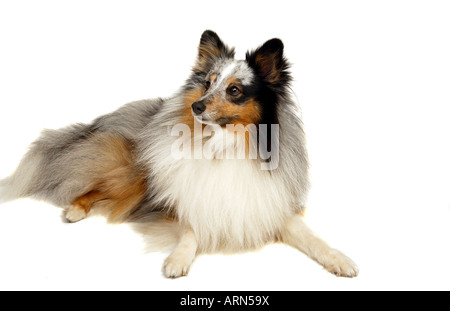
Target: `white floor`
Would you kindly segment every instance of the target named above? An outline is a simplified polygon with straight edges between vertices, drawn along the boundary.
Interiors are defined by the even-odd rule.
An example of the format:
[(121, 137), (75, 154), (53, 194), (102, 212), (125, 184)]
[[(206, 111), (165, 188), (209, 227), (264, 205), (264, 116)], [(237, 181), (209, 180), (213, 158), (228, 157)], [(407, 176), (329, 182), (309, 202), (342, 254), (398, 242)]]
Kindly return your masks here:
[[(377, 290), (450, 289), (448, 264), (450, 260), (450, 80), (449, 5), (444, 1), (378, 1), (371, 4), (359, 1), (299, 3), (294, 6), (292, 1), (262, 2), (257, 15), (247, 3), (240, 6), (246, 23), (231, 25), (227, 14), (213, 16), (214, 4), (179, 2), (180, 12), (199, 12), (200, 16), (174, 13), (169, 4), (92, 2), (80, 2), (72, 6), (55, 1), (30, 1), (26, 7), (10, 2), (0, 3), (0, 142), (0, 178), (11, 173), (29, 144), (43, 127), (56, 128), (78, 121), (86, 122), (131, 100), (170, 95), (188, 76), (201, 32), (208, 27), (214, 29), (231, 45), (237, 45), (238, 58), (243, 58), (246, 49), (254, 48), (274, 36), (284, 39), (287, 57), (293, 62), (294, 90), (302, 107), (311, 161), (312, 186), (306, 220), (325, 240), (348, 255), (360, 266), (360, 277), (353, 279), (336, 278), (299, 252), (282, 245), (271, 245), (260, 251), (245, 254), (201, 256), (192, 267), (189, 277), (169, 281), (162, 276), (161, 267), (167, 253), (144, 253), (145, 244), (141, 236), (124, 225), (110, 227), (100, 217), (73, 224), (61, 223), (59, 208), (27, 199), (0, 205), (0, 290), (24, 289), (227, 290)], [(272, 23), (261, 23), (259, 17), (271, 18)]]
[(448, 246), (450, 211), (444, 210), (423, 215), (414, 213), (407, 216), (386, 212), (379, 215), (363, 212), (349, 215), (343, 210), (338, 212), (326, 207), (327, 212), (313, 214), (308, 217), (321, 235), (352, 258), (359, 266), (361, 272), (359, 277), (352, 279), (337, 278), (325, 271), (318, 265), (299, 252), (283, 245), (270, 245), (261, 251), (234, 255), (211, 255), (198, 257), (188, 277), (176, 280), (167, 280), (162, 276), (161, 266), (167, 253), (145, 253), (142, 237), (125, 225), (115, 226), (105, 224), (103, 218), (92, 218), (76, 224), (63, 224), (59, 218), (59, 210), (48, 205), (27, 200), (22, 200), (1, 207), (0, 223), (0, 245), (2, 254), (0, 260), (0, 290), (26, 289), (59, 290), (259, 290), (383, 290), (448, 289), (448, 279), (450, 275), (446, 266), (450, 259)]

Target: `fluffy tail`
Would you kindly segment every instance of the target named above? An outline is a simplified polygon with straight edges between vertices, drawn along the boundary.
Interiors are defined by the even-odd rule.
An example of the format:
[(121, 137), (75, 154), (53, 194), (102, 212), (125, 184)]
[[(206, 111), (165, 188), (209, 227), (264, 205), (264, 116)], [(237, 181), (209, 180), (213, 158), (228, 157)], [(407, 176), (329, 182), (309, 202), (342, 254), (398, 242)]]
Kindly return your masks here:
[(30, 190), (32, 187), (33, 181), (36, 176), (40, 166), (40, 162), (39, 157), (33, 155), (30, 151), (22, 160), (19, 165), (15, 172), (10, 176), (0, 181), (0, 204), (15, 200), (19, 198), (24, 197), (31, 195)]
[(5, 180), (0, 180), (0, 204), (5, 203), (14, 199), (10, 195), (8, 189), (8, 184), (7, 179), (3, 179)]
[[(0, 202), (5, 202), (28, 196), (37, 196), (42, 199), (46, 199), (56, 203), (60, 202), (56, 189), (62, 186), (71, 188), (66, 179), (61, 178), (61, 171), (69, 172), (68, 168), (74, 161), (72, 154), (73, 150), (73, 146), (79, 144), (87, 136), (91, 129), (86, 125), (79, 124), (59, 130), (44, 130), (39, 138), (30, 146), (29, 150), (20, 162), (16, 170), (12, 175), (5, 179), (0, 181)], [(71, 194), (69, 190), (67, 193)]]

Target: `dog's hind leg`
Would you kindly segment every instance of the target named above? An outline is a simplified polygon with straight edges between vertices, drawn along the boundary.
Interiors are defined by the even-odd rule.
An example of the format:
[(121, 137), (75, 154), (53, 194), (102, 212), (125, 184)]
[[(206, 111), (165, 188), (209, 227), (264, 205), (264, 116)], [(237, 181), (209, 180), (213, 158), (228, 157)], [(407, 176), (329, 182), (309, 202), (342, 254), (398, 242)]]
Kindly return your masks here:
[(133, 142), (121, 136), (106, 133), (102, 133), (92, 137), (89, 143), (86, 147), (85, 155), (94, 154), (95, 157), (86, 156), (82, 168), (90, 178), (84, 178), (88, 183), (92, 185), (85, 193), (75, 199), (67, 210), (65, 215), (67, 220), (71, 222), (75, 222), (84, 219), (92, 208), (98, 209), (100, 206), (104, 212), (109, 213), (108, 220), (113, 223), (119, 223), (123, 221), (128, 217), (144, 198), (147, 189), (146, 172), (137, 164)]
[(95, 203), (101, 200), (105, 199), (105, 194), (99, 191), (93, 190), (82, 196), (72, 203), (70, 207), (66, 210), (65, 215), (66, 219), (70, 222), (76, 222), (86, 218), (89, 212)]
[(281, 235), (281, 240), (285, 243), (298, 249), (319, 263), (328, 271), (338, 276), (347, 277), (356, 277), (359, 272), (358, 268), (352, 260), (337, 250), (332, 248), (320, 238), (304, 223), (303, 218), (299, 215), (295, 215), (286, 222), (284, 229)]

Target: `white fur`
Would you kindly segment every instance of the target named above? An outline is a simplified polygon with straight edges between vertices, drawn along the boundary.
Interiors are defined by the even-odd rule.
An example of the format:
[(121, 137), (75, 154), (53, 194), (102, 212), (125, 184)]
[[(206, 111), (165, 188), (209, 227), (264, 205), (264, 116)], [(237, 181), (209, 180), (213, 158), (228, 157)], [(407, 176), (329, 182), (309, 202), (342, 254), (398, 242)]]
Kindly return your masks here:
[(27, 192), (33, 182), (37, 176), (40, 168), (42, 156), (33, 154), (30, 151), (21, 161), (17, 169), (14, 174), (7, 178), (0, 181), (0, 204), (4, 203), (29, 195)]
[(6, 191), (5, 186), (0, 183), (0, 204), (7, 202), (6, 195)]
[[(222, 250), (237, 251), (260, 247), (268, 242), (280, 240), (299, 249), (320, 263), (329, 271), (339, 275), (351, 277), (357, 275), (358, 269), (350, 259), (338, 251), (331, 248), (308, 228), (298, 214), (302, 211), (308, 190), (308, 160), (303, 129), (297, 105), (281, 89), (276, 109), (279, 125), (275, 141), (271, 143), (271, 149), (279, 149), (279, 157), (269, 171), (263, 170), (261, 166), (265, 157), (245, 159), (227, 157), (245, 144), (245, 139), (228, 133), (217, 135), (197, 133), (182, 140), (170, 135), (177, 122), (184, 123), (186, 110), (186, 91), (203, 86), (196, 73), (178, 94), (171, 98), (139, 101), (129, 104), (110, 114), (100, 117), (89, 125), (78, 124), (58, 130), (46, 130), (34, 144), (12, 176), (0, 182), (0, 203), (21, 197), (34, 196), (65, 207), (91, 188), (92, 172), (86, 168), (86, 162), (93, 158), (92, 145), (96, 133), (113, 133), (134, 142), (139, 163), (148, 169), (148, 194), (137, 211), (146, 221), (135, 226), (147, 234), (162, 233), (164, 237), (156, 242), (161, 245), (178, 244), (176, 248), (166, 261), (163, 271), (167, 277), (177, 277), (186, 275), (197, 253)], [(254, 72), (245, 61), (238, 61), (227, 58), (235, 52), (229, 50), (225, 58), (218, 58), (208, 74), (217, 73), (217, 79), (199, 101), (215, 95), (226, 99), (227, 78), (234, 75), (246, 86), (254, 80)], [(86, 216), (84, 211), (74, 207), (67, 210), (66, 217), (71, 221), (78, 221)], [(177, 157), (172, 154), (180, 146), (189, 146), (187, 153), (190, 157)], [(216, 112), (203, 113), (204, 123), (212, 123)], [(212, 33), (206, 32), (207, 44), (211, 44)], [(204, 146), (210, 149), (209, 156), (203, 156)], [(191, 127), (185, 124), (179, 128), (183, 132)], [(256, 130), (252, 131), (250, 140), (257, 138)], [(202, 125), (197, 121), (194, 126), (202, 130)], [(263, 131), (258, 131), (259, 136), (264, 138)], [(251, 140), (250, 145), (256, 146), (256, 142)]]
[(14, 187), (11, 182), (11, 178), (7, 178), (3, 180), (0, 180), (0, 204), (6, 203), (16, 199), (20, 196), (19, 191), (18, 191), (21, 186), (19, 182), (19, 187), (17, 188)]
[[(276, 235), (289, 211), (284, 208), (289, 206), (289, 202), (285, 201), (286, 194), (280, 192), (273, 184), (274, 180), (264, 175), (255, 164), (245, 160), (202, 160), (192, 161), (186, 160), (184, 164), (176, 170), (172, 172), (174, 176), (172, 184), (168, 190), (178, 203), (177, 210), (180, 219), (192, 226), (199, 241), (201, 249), (215, 249), (222, 246), (230, 247), (231, 249), (261, 246)], [(188, 184), (188, 180), (194, 181)]]
[(77, 222), (85, 218), (86, 218), (87, 214), (85, 210), (84, 209), (77, 206), (71, 205), (65, 212), (65, 216), (68, 221), (74, 223), (72, 222)]
[(180, 241), (178, 245), (171, 255), (166, 259), (163, 269), (166, 277), (172, 278), (176, 278), (187, 275), (189, 271), (190, 267), (194, 260), (196, 256), (197, 250), (197, 241), (194, 232), (188, 228), (183, 233), (181, 237)]
[(145, 250), (150, 252), (161, 251), (165, 251), (172, 252), (179, 243), (183, 233), (183, 229), (177, 221), (168, 218), (162, 213), (155, 212), (148, 214), (137, 223), (130, 223), (133, 229), (142, 234), (143, 238), (145, 241)]
[[(177, 138), (166, 138), (153, 141), (145, 156), (153, 172), (151, 186), (158, 195), (157, 200), (176, 207), (176, 211), (181, 223), (191, 227), (197, 239), (199, 249), (204, 252), (219, 250), (238, 250), (259, 247), (276, 238), (281, 230), (287, 217), (293, 215), (291, 196), (287, 191), (288, 187), (280, 187), (285, 181), (275, 172), (269, 172), (261, 170), (259, 160), (227, 159), (220, 160), (202, 159), (176, 159), (170, 154), (172, 142)], [(239, 144), (224, 144), (225, 148), (234, 147)]]
[(254, 78), (254, 74), (247, 65), (245, 61), (237, 60), (229, 60), (227, 64), (222, 64), (218, 67), (211, 71), (218, 74), (217, 79), (212, 85), (210, 89), (207, 93), (208, 94), (214, 93), (218, 90), (222, 90), (226, 87), (225, 83), (227, 79), (233, 76), (239, 76), (242, 83), (246, 85), (251, 83)]
[(236, 62), (234, 61), (230, 63), (219, 73), (217, 81), (214, 83), (212, 88), (209, 92), (213, 92), (217, 89), (221, 87), (222, 87), (222, 82), (230, 76), (235, 70), (237, 66)]
[(337, 250), (332, 248), (320, 238), (309, 228), (305, 224), (301, 216), (295, 215), (287, 221), (281, 236), (283, 241), (284, 242), (298, 249), (319, 263), (328, 271), (338, 276), (349, 277), (354, 277), (358, 275), (359, 270), (355, 263), (349, 258)]

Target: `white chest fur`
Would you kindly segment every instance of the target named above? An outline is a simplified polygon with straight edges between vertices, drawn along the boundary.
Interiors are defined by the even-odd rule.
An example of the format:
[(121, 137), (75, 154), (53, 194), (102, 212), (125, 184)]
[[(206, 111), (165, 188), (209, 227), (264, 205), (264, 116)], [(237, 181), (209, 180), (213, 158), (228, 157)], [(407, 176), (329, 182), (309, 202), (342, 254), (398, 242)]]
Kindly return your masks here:
[[(148, 166), (152, 176), (150, 182), (155, 202), (169, 206), (174, 209), (180, 221), (192, 227), (198, 241), (199, 249), (203, 251), (212, 251), (220, 249), (238, 250), (261, 246), (271, 240), (276, 238), (287, 217), (294, 213), (293, 202), (297, 200), (293, 195), (292, 188), (288, 187), (284, 176), (277, 170), (269, 171), (261, 169), (261, 161), (253, 159), (218, 159), (191, 157), (179, 157), (173, 155), (174, 143), (178, 141), (176, 149), (182, 144), (180, 138), (160, 135), (168, 131), (159, 131), (149, 130), (143, 138), (146, 144), (142, 150), (142, 158)], [(196, 135), (187, 137), (185, 146), (192, 146), (187, 155), (198, 153), (197, 147), (203, 148), (202, 139), (206, 137), (200, 134), (198, 139)], [(230, 149), (230, 144), (222, 144), (223, 148)], [(217, 154), (219, 150), (215, 149), (212, 153)]]
[(276, 177), (271, 176), (268, 172), (259, 170), (257, 164), (249, 160), (203, 160), (181, 160), (166, 171), (165, 197), (176, 205), (176, 211), (181, 221), (191, 225), (196, 235), (201, 249), (212, 250), (219, 248), (236, 249), (260, 246), (276, 236), (287, 215), (291, 213), (288, 200), (289, 196), (277, 186)]

